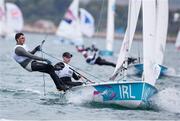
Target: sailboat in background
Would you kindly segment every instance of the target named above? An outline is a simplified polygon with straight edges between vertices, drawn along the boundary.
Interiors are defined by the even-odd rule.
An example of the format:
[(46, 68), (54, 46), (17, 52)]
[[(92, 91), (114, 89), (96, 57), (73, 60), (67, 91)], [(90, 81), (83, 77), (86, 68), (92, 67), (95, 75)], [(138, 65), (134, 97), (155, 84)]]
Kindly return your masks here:
[(14, 37), (16, 31), (17, 32), (18, 32), (22, 30), (24, 25), (24, 21), (22, 13), (20, 9), (16, 4), (12, 3), (8, 3), (8, 1), (6, 4), (4, 0), (1, 0), (0, 5), (0, 26), (1, 24), (0, 31), (0, 35), (3, 37), (7, 37), (9, 38)]
[(95, 23), (94, 18), (88, 11), (83, 8), (80, 8), (80, 25), (82, 34), (86, 36), (87, 37), (92, 37), (94, 35), (95, 31), (95, 25), (94, 27)]
[(175, 46), (177, 50), (180, 50), (180, 31), (179, 29), (178, 34), (176, 40)]
[(1, 0), (0, 3), (0, 35), (1, 37), (5, 37), (5, 22), (6, 18), (5, 9), (5, 5), (4, 0)]
[(108, 10), (107, 21), (107, 25), (106, 40), (106, 50), (101, 50), (99, 53), (100, 55), (105, 56), (111, 56), (113, 55), (113, 51), (114, 37), (114, 25), (115, 21), (114, 23), (115, 19), (114, 21), (115, 13), (115, 0), (108, 0)]
[(114, 80), (113, 78), (114, 78), (120, 73), (123, 66), (126, 66), (125, 68), (127, 68), (127, 65), (128, 64), (123, 62), (127, 62), (131, 47), (134, 35), (137, 23), (140, 10), (141, 6), (141, 2), (137, 1), (133, 1), (135, 2), (130, 2), (129, 5), (128, 21), (127, 28), (125, 34), (124, 39), (122, 43), (118, 58), (117, 63), (113, 76), (115, 76), (111, 79)]
[[(156, 35), (158, 26), (160, 26), (157, 17), (161, 13), (155, 14), (158, 12), (169, 12), (167, 11), (158, 10), (165, 7), (168, 8), (168, 0), (153, 0), (149, 1), (143, 0), (129, 0), (128, 19), (128, 23), (125, 36), (126, 41), (120, 51), (119, 59), (118, 59), (116, 68), (115, 69), (113, 75), (114, 81), (110, 80), (106, 82), (101, 82), (93, 84), (91, 84), (79, 87), (74, 87), (77, 89), (81, 89), (79, 93), (87, 92), (84, 90), (88, 90), (88, 95), (93, 95), (93, 100), (99, 102), (113, 104), (117, 104), (124, 107), (132, 108), (145, 107), (149, 106), (149, 98), (154, 95), (157, 91), (155, 85), (161, 70), (155, 58), (158, 58), (158, 55), (154, 54), (155, 50), (156, 52), (156, 44), (158, 44), (157, 39), (159, 35)], [(142, 78), (138, 79), (139, 80), (132, 79), (126, 75), (126, 71), (124, 74), (122, 78), (121, 79), (117, 79), (117, 75), (120, 74), (121, 57), (121, 53), (124, 54), (124, 59), (127, 64), (127, 59), (129, 52), (129, 45), (131, 45), (131, 40), (133, 36), (135, 30), (135, 26), (137, 26), (133, 23), (137, 23), (137, 20), (139, 12), (141, 6), (142, 6), (143, 18), (143, 56), (144, 62), (143, 73)], [(166, 23), (167, 21), (165, 17), (161, 22)], [(166, 36), (164, 33), (162, 36)], [(122, 70), (125, 71), (127, 70)]]
[[(151, 44), (155, 45), (155, 48), (152, 53), (151, 51), (152, 57), (155, 53), (156, 56), (154, 56), (153, 60), (159, 65), (161, 69), (160, 74), (160, 76), (168, 75), (174, 73), (174, 70), (162, 65), (163, 64), (163, 60), (165, 49), (167, 35), (168, 23), (168, 4), (166, 0), (159, 0), (158, 4), (157, 2), (156, 10), (157, 8), (155, 15), (155, 23), (156, 29), (155, 27), (152, 31), (156, 33), (151, 33), (156, 36), (154, 38), (156, 41), (152, 43), (151, 42), (149, 39), (149, 45)], [(135, 74), (141, 76), (143, 72), (143, 64), (135, 64), (134, 66), (133, 64)], [(147, 47), (147, 48), (151, 49), (148, 45)], [(149, 54), (145, 56), (150, 56), (150, 54)], [(149, 24), (149, 26), (153, 26), (151, 25)], [(152, 34), (150, 33), (149, 33), (150, 35)]]
[(64, 18), (63, 19), (60, 23), (58, 28), (56, 32), (56, 36), (57, 35), (60, 37), (62, 37), (62, 41), (64, 41), (66, 43), (78, 45), (82, 45), (83, 44), (83, 40), (82, 35), (80, 28), (80, 23), (78, 18), (79, 16), (78, 12), (79, 8), (79, 0), (73, 0), (73, 1), (65, 14)]
[[(80, 9), (80, 13), (81, 13), (79, 16), (79, 0), (73, 0), (73, 1), (65, 14), (65, 15), (62, 21), (61, 21), (57, 30), (56, 33), (57, 36), (61, 37), (61, 42), (63, 43), (75, 45), (80, 46), (84, 45), (83, 34), (90, 37), (91, 36), (94, 34), (94, 19), (91, 14), (84, 9)], [(83, 16), (80, 16), (81, 15)], [(87, 30), (84, 30), (85, 29)]]

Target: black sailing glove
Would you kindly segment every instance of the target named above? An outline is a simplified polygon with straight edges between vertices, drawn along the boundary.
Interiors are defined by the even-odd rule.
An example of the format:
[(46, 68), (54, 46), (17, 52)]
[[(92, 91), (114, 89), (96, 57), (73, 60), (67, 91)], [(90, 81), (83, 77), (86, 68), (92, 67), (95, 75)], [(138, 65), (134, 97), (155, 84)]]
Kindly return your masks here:
[(35, 46), (35, 50), (37, 51), (41, 51), (41, 46), (39, 44), (36, 48)]

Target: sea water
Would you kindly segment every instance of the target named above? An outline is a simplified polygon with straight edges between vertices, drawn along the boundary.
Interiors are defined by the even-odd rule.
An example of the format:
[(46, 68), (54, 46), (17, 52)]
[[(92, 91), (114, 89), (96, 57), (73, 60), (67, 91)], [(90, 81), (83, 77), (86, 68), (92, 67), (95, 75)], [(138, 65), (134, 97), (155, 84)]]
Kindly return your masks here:
[[(28, 72), (21, 67), (12, 59), (12, 55), (13, 49), (16, 43), (13, 38), (10, 39), (0, 39), (0, 119), (3, 120), (180, 120), (180, 78), (171, 77), (161, 78), (157, 83), (158, 93), (152, 97), (151, 102), (151, 108), (143, 110), (144, 109), (137, 109), (135, 110), (123, 108), (115, 105), (109, 105), (98, 103), (92, 102), (92, 98), (86, 95), (79, 95), (76, 93), (71, 92), (71, 94), (65, 97), (60, 93), (56, 90), (52, 80), (48, 75), (36, 72)], [(52, 56), (43, 55), (46, 59), (47, 58), (52, 61), (54, 64), (60, 60), (62, 60), (62, 53), (66, 51), (72, 52), (73, 56), (70, 64), (77, 70), (85, 76), (90, 79), (94, 81), (103, 81), (107, 80), (113, 72), (114, 68), (109, 66), (87, 65), (82, 55), (76, 51), (75, 47), (71, 45), (60, 44), (54, 36), (47, 35), (30, 34), (26, 33), (26, 43), (31, 49), (36, 46), (40, 44), (43, 39), (47, 39), (43, 46), (43, 50)], [(180, 52), (175, 51), (174, 43), (167, 43), (166, 48), (164, 59), (164, 64), (169, 67), (175, 70), (178, 75), (180, 72)], [(138, 55), (142, 56), (142, 41), (135, 41), (132, 48), (131, 52), (131, 56), (137, 57)], [(99, 49), (104, 49), (105, 45), (104, 39), (99, 39), (95, 38), (85, 40), (85, 45), (90, 46), (94, 42)], [(114, 46), (115, 53), (115, 57), (107, 58), (111, 61), (116, 62), (118, 53), (121, 46), (121, 40), (115, 42)], [(43, 56), (40, 52), (36, 55)], [(84, 90), (87, 92), (86, 94), (88, 94), (88, 90)]]

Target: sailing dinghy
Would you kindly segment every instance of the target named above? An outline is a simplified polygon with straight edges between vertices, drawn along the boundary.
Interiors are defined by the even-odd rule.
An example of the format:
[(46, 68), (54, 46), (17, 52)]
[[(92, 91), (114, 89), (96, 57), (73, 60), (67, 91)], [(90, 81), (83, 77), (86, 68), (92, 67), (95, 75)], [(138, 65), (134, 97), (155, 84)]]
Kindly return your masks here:
[[(163, 58), (165, 50), (166, 41), (168, 25), (168, 5), (167, 1), (160, 0), (156, 7), (155, 17), (155, 26), (156, 26), (154, 30), (153, 29), (155, 35), (154, 39), (156, 40), (154, 44), (155, 45), (154, 49), (154, 53), (152, 53), (152, 55), (156, 54), (156, 56), (154, 56), (154, 59), (158, 65), (159, 65), (161, 69), (159, 77), (160, 76), (164, 76), (169, 75), (169, 74), (174, 72), (173, 70), (163, 65)], [(142, 76), (143, 70), (143, 64), (141, 63), (137, 64), (134, 64), (129, 66), (128, 68), (131, 68), (131, 73), (134, 75), (138, 76)], [(134, 22), (135, 26), (133, 27), (136, 27), (137, 22), (136, 18)], [(132, 36), (134, 36), (134, 34), (135, 28), (133, 28)], [(154, 18), (151, 17), (147, 20), (152, 21), (151, 19), (154, 19)], [(130, 42), (129, 49), (131, 48), (131, 44)], [(132, 41), (132, 39), (134, 38), (130, 38), (131, 43)]]
[[(155, 31), (157, 26), (156, 19), (157, 3), (158, 5), (162, 4), (162, 1), (156, 0), (147, 1), (145, 0), (129, 0), (128, 20), (128, 24), (126, 32), (124, 39), (128, 39), (127, 40), (123, 47), (120, 51), (120, 55), (124, 55), (124, 59), (127, 64), (127, 59), (129, 51), (129, 46), (131, 42), (132, 41), (129, 41), (132, 36), (134, 29), (134, 24), (133, 23), (135, 19), (133, 18), (137, 18), (142, 3), (143, 19), (143, 56), (144, 60), (143, 73), (142, 78), (138, 79), (139, 80), (132, 79), (127, 76), (126, 70), (122, 70), (125, 71), (122, 79), (117, 79), (117, 75), (120, 74), (121, 69), (120, 68), (122, 60), (121, 56), (119, 56), (119, 58), (117, 62), (117, 65), (112, 76), (110, 81), (105, 82), (101, 82), (93, 84), (89, 84), (84, 86), (75, 87), (71, 89), (80, 90), (80, 93), (87, 92), (84, 90), (88, 90), (87, 95), (92, 96), (93, 101), (112, 104), (117, 104), (124, 107), (131, 108), (148, 107), (149, 105), (149, 98), (158, 92), (155, 86), (157, 80), (161, 70), (155, 58), (156, 55), (154, 54), (155, 48), (154, 43), (156, 43), (156, 31)], [(167, 4), (163, 5), (168, 5), (168, 0), (162, 0)], [(152, 21), (149, 21), (149, 18), (152, 18)], [(164, 18), (162, 21), (165, 20)]]

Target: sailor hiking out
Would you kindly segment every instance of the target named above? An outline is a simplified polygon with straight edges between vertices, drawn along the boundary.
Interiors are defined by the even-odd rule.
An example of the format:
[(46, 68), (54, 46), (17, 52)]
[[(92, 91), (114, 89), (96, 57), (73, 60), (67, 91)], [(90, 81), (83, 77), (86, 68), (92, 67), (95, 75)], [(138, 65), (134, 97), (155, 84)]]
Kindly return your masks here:
[[(14, 49), (13, 56), (14, 60), (18, 63), (25, 69), (30, 72), (38, 71), (39, 72), (43, 72), (49, 74), (53, 80), (55, 84), (57, 89), (60, 90), (64, 90), (64, 91), (68, 89), (55, 73), (55, 68), (51, 65), (51, 61), (50, 61), (47, 59), (39, 57), (33, 54), (37, 53), (36, 52), (41, 50), (41, 46), (39, 45), (36, 47), (31, 51), (26, 47), (25, 42), (25, 37), (23, 33), (18, 33), (15, 35), (16, 45)], [(45, 62), (47, 63), (44, 63)]]
[[(85, 58), (87, 63), (91, 65), (97, 64), (98, 65), (104, 65), (109, 66), (116, 67), (116, 64), (115, 64), (104, 59), (99, 56), (99, 52), (98, 48), (97, 48), (93, 45), (90, 47), (84, 48), (84, 47), (83, 45), (80, 49), (80, 47), (76, 47), (77, 51), (83, 54), (84, 58)], [(92, 52), (89, 52), (90, 51)]]

